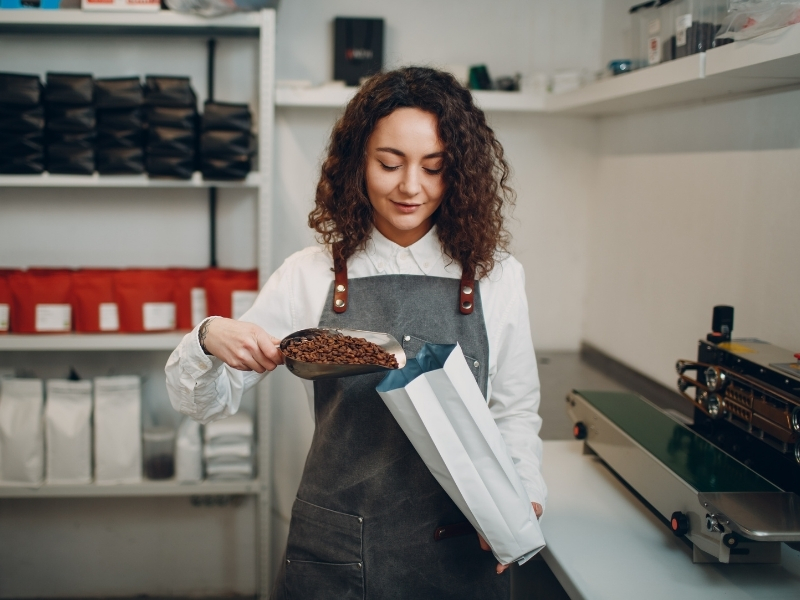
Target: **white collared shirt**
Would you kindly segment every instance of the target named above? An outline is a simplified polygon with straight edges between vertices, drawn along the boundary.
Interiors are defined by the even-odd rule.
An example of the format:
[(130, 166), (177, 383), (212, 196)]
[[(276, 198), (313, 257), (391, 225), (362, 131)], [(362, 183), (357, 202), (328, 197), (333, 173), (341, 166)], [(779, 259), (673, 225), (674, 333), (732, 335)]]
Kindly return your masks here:
[[(531, 337), (523, 267), (513, 257), (505, 255), (496, 265), (492, 273), (479, 282), (489, 346), (489, 365), (488, 388), (489, 406), (531, 500), (544, 506), (547, 490), (541, 475), (542, 442), (538, 435), (541, 425), (539, 414), (540, 390), (537, 367)], [(274, 272), (260, 292), (253, 306), (241, 319), (259, 325), (272, 336), (280, 339), (295, 331), (318, 326), (333, 277), (331, 256), (325, 248), (314, 246), (293, 254)], [(243, 392), (266, 376), (232, 369), (214, 357), (205, 355), (198, 343), (197, 328), (186, 336), (170, 357), (165, 369), (170, 399), (175, 409), (203, 423), (237, 413)], [(461, 267), (443, 254), (434, 226), (421, 240), (406, 248), (396, 245), (374, 229), (365, 251), (357, 253), (348, 260), (349, 279), (392, 274), (423, 275), (461, 279)], [(306, 389), (313, 407), (313, 385), (304, 381)]]

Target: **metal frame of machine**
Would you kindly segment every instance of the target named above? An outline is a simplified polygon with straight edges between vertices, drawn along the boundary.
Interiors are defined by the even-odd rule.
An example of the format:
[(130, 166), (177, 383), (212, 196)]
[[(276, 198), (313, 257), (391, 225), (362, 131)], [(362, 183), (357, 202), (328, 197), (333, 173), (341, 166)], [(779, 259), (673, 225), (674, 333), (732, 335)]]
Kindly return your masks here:
[[(711, 333), (699, 343), (697, 361), (678, 360), (678, 390), (695, 408), (694, 422), (690, 427), (641, 397), (625, 394), (605, 398), (602, 392), (571, 392), (567, 397), (567, 411), (575, 424), (574, 436), (584, 441), (585, 452), (597, 455), (667, 521), (674, 534), (686, 537), (693, 545), (693, 562), (754, 563), (778, 563), (781, 559), (780, 543), (800, 543), (800, 452), (800, 355), (756, 339), (732, 340), (733, 308), (728, 306), (715, 306)], [(664, 442), (665, 431), (671, 431), (696, 450), (683, 455)], [(695, 370), (695, 378), (685, 374)], [(686, 392), (694, 387), (694, 397)]]
[[(583, 439), (588, 453), (597, 455), (667, 521), (675, 534), (685, 536), (694, 545), (693, 562), (754, 563), (780, 563), (780, 539), (774, 539), (775, 530), (765, 530), (763, 525), (751, 526), (745, 518), (743, 525), (737, 524), (710, 504), (704, 495), (677, 475), (583, 397), (579, 392), (574, 391), (567, 396), (567, 411), (575, 423), (576, 438)], [(800, 521), (788, 537), (800, 541)], [(642, 402), (659, 409), (641, 397)], [(751, 530), (756, 532), (755, 539), (751, 539)]]

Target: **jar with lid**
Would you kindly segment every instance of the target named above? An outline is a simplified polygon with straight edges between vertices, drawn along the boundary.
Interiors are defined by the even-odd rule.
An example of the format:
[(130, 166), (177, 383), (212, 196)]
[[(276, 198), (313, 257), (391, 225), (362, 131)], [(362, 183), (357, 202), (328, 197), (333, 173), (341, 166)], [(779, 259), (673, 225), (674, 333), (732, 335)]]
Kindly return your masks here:
[(675, 18), (676, 12), (675, 8), (677, 4), (685, 0), (658, 0), (657, 5), (659, 32), (657, 35), (660, 42), (660, 62), (666, 62), (675, 59)]
[(155, 480), (172, 478), (174, 474), (175, 440), (176, 432), (172, 427), (153, 427), (144, 429), (143, 438), (144, 471), (147, 478)]
[(675, 57), (678, 58), (707, 51), (713, 47), (714, 37), (726, 13), (727, 5), (727, 0), (675, 0), (674, 5), (675, 33)]
[(648, 66), (648, 46), (647, 42), (648, 38), (647, 27), (649, 21), (655, 13), (656, 0), (650, 0), (650, 1), (638, 4), (630, 8), (629, 12), (631, 19), (631, 69), (634, 70)]

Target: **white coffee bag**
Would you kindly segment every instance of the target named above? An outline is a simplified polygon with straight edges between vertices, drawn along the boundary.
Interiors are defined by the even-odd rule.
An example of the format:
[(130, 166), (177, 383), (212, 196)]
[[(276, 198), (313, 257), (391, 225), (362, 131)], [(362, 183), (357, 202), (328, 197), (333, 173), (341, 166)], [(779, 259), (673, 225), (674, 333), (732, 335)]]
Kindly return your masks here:
[(92, 383), (88, 381), (48, 380), (46, 384), (47, 399), (45, 407), (46, 457), (46, 480), (48, 484), (81, 484), (91, 482), (92, 475), (91, 450)]
[(0, 395), (0, 455), (2, 459), (0, 466), (0, 481), (21, 483), (41, 484), (44, 476), (44, 438), (42, 412), (43, 408), (43, 388), (42, 381), (38, 379), (12, 379), (3, 379)]
[(199, 423), (190, 418), (185, 417), (178, 429), (176, 444), (175, 472), (177, 481), (187, 483), (198, 482), (202, 480), (202, 443)]
[(142, 481), (141, 399), (141, 385), (139, 377), (132, 376), (94, 378), (95, 411), (94, 416), (94, 436), (95, 478), (97, 483), (134, 483)]

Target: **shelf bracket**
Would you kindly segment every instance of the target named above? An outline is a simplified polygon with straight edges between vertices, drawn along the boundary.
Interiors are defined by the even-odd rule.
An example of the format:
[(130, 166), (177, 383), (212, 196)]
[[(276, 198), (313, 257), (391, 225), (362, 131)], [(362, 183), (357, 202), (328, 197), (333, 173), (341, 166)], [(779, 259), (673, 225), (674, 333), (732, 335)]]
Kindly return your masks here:
[[(216, 237), (217, 229), (217, 188), (213, 186), (209, 188), (209, 266), (213, 268), (217, 266), (217, 241)], [(207, 101), (214, 101), (215, 49), (216, 51), (216, 40), (213, 38), (209, 38), (207, 44)]]

